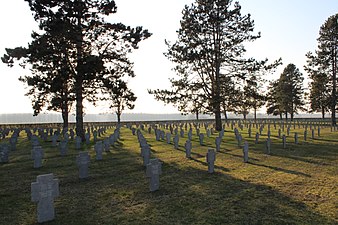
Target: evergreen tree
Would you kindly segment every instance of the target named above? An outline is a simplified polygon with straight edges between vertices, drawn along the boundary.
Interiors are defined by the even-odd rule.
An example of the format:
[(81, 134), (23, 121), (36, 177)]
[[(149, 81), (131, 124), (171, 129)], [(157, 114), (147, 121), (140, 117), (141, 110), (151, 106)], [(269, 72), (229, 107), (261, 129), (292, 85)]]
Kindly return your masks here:
[[(310, 75), (313, 81), (313, 85), (310, 86), (312, 95), (311, 102), (311, 107), (313, 104), (316, 111), (320, 107), (322, 111), (326, 109), (327, 100), (326, 96), (318, 96), (320, 91), (331, 92), (329, 100), (330, 104), (332, 125), (336, 125), (336, 116), (337, 94), (336, 88), (337, 84), (337, 77), (338, 45), (338, 14), (329, 17), (321, 27), (319, 33), (318, 44), (318, 48), (315, 52), (315, 54), (310, 53), (312, 52), (307, 53), (308, 61), (308, 65), (304, 67)], [(325, 82), (327, 89), (323, 90), (315, 90), (318, 88), (322, 88)]]
[(309, 76), (311, 80), (309, 84), (309, 91), (310, 91), (309, 95), (310, 109), (311, 107), (310, 113), (315, 112), (321, 112), (323, 118), (325, 118), (325, 112), (330, 111), (331, 103), (332, 84), (330, 81), (329, 76), (318, 68), (317, 64), (318, 60), (311, 52), (306, 54), (307, 58), (307, 65), (304, 67)]
[(72, 1), (64, 0), (26, 0), (29, 4), (31, 9), (42, 33), (50, 34), (50, 36), (55, 36), (64, 41), (64, 49), (66, 53), (67, 62), (67, 66), (71, 74), (72, 83), (74, 84), (73, 91), (75, 96), (76, 108), (76, 132), (84, 141), (83, 112), (83, 103), (84, 99), (91, 101), (97, 100), (97, 95), (103, 86), (102, 84), (104, 72), (109, 65), (112, 59), (116, 61), (124, 61), (127, 53), (134, 49), (136, 49), (140, 41), (150, 36), (147, 30), (144, 30), (140, 27), (132, 28), (119, 23), (114, 24), (104, 21), (110, 15), (116, 13), (117, 8), (113, 0), (76, 0)]
[(269, 100), (267, 112), (269, 114), (273, 113), (274, 114), (280, 114), (284, 113), (287, 120), (288, 118), (288, 114), (292, 115), (291, 116), (291, 120), (293, 120), (295, 114), (300, 110), (305, 110), (304, 105), (305, 105), (304, 98), (304, 94), (303, 81), (304, 79), (302, 74), (299, 70), (294, 64), (288, 64), (285, 68), (277, 81), (271, 84), (271, 89), (269, 93)]
[(168, 48), (168, 52), (165, 54), (169, 60), (176, 64), (175, 70), (178, 76), (183, 77), (187, 75), (187, 71), (192, 71), (188, 75), (188, 82), (187, 87), (198, 84), (206, 102), (211, 111), (215, 116), (216, 130), (220, 131), (222, 129), (221, 116), (221, 104), (223, 101), (221, 91), (222, 77), (231, 77), (230, 81), (244, 78), (230, 72), (231, 68), (244, 64), (249, 61), (242, 57), (245, 50), (243, 44), (246, 41), (252, 41), (260, 37), (257, 35), (253, 35), (254, 24), (249, 15), (240, 15), (241, 7), (237, 1), (232, 5), (232, 1), (224, 0), (196, 0), (196, 2), (190, 6), (186, 6), (183, 11), (183, 17), (181, 21), (181, 26), (177, 33), (179, 39), (173, 44), (167, 42)]

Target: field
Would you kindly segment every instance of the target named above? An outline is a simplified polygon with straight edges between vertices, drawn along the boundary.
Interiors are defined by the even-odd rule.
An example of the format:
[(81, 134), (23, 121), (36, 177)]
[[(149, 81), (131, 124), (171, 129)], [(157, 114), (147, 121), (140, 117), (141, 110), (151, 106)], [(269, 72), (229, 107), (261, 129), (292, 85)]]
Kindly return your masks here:
[[(193, 129), (192, 152), (192, 159), (186, 159), (184, 145), (187, 138), (187, 130), (179, 142), (179, 149), (175, 150), (173, 144), (167, 144), (165, 140), (155, 141), (154, 130), (149, 134), (147, 128), (141, 131), (151, 147), (151, 157), (160, 159), (163, 163), (160, 179), (160, 191), (149, 192), (149, 181), (146, 177), (137, 137), (126, 127), (121, 128), (121, 137), (116, 146), (110, 148), (110, 152), (104, 153), (102, 161), (95, 161), (94, 140), (82, 150), (89, 151), (91, 158), (89, 179), (79, 180), (75, 159), (79, 152), (75, 147), (74, 142), (70, 140), (68, 156), (61, 157), (57, 147), (52, 147), (51, 142), (40, 141), (45, 152), (43, 167), (34, 170), (31, 155), (31, 145), (23, 131), (21, 131), (16, 151), (10, 151), (9, 163), (0, 164), (0, 225), (19, 224), (36, 224), (36, 204), (32, 202), (30, 184), (35, 181), (37, 175), (52, 173), (60, 182), (60, 196), (55, 199), (56, 219), (45, 224), (75, 225), (98, 224), (271, 224), (338, 224), (338, 131), (331, 131), (330, 127), (322, 127), (320, 136), (312, 139), (308, 128), (308, 138), (304, 142), (303, 133), (305, 128), (291, 125), (290, 134), (287, 138), (287, 145), (284, 149), (281, 139), (277, 137), (277, 130), (271, 125), (271, 155), (265, 154), (265, 142), (267, 131), (266, 125), (258, 142), (255, 145), (256, 126), (252, 130), (253, 135), (249, 139), (246, 125), (240, 132), (249, 145), (249, 163), (244, 163), (242, 147), (238, 147), (233, 131), (230, 126), (226, 126), (225, 133), (221, 146), (221, 151), (217, 153), (215, 164), (215, 173), (211, 174), (207, 173), (206, 153), (208, 148), (215, 148), (215, 138), (219, 133), (214, 133), (209, 139), (206, 135), (202, 147)], [(299, 132), (299, 143), (294, 145), (293, 132)], [(111, 127), (100, 139), (111, 135), (115, 128)], [(205, 129), (201, 127), (201, 133), (205, 133)], [(9, 141), (7, 137), (3, 142)]]

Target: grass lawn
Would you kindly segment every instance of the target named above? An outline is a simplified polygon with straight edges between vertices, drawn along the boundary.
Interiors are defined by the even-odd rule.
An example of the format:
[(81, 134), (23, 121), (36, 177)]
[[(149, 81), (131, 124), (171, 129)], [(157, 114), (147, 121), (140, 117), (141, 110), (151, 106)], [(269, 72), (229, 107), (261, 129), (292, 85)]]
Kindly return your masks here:
[[(243, 163), (242, 147), (238, 147), (232, 128), (227, 127), (221, 146), (221, 152), (217, 153), (215, 164), (215, 173), (207, 174), (206, 152), (208, 148), (215, 148), (216, 133), (209, 138), (205, 134), (204, 145), (200, 146), (195, 130), (193, 130), (192, 151), (192, 159), (185, 158), (184, 144), (187, 139), (187, 131), (185, 131), (184, 138), (180, 138), (178, 150), (174, 149), (174, 145), (161, 141), (156, 141), (154, 133), (149, 134), (146, 129), (142, 132), (151, 147), (151, 157), (160, 159), (163, 163), (160, 179), (160, 190), (153, 193), (149, 192), (149, 181), (146, 177), (137, 137), (132, 135), (131, 129), (121, 128), (121, 140), (107, 153), (103, 153), (103, 161), (95, 161), (94, 141), (89, 145), (84, 145), (83, 150), (89, 151), (91, 158), (89, 178), (82, 180), (78, 179), (78, 171), (75, 161), (79, 151), (75, 149), (75, 143), (71, 140), (67, 157), (60, 156), (58, 148), (52, 146), (51, 142), (40, 141), (45, 152), (43, 167), (34, 170), (31, 155), (31, 145), (23, 130), (20, 134), (17, 150), (10, 152), (9, 163), (0, 164), (0, 225), (19, 224), (36, 224), (36, 204), (31, 201), (30, 183), (35, 181), (37, 175), (52, 173), (59, 179), (60, 195), (55, 201), (56, 219), (45, 224), (75, 225), (106, 224), (271, 224), (338, 224), (338, 131), (332, 133), (329, 127), (322, 128), (320, 137), (312, 139), (310, 129), (306, 142), (303, 137), (304, 128), (291, 129), (290, 136), (287, 137), (287, 145), (284, 149), (281, 139), (277, 137), (277, 130), (271, 125), (271, 155), (264, 154), (267, 126), (263, 131), (258, 143), (255, 143), (256, 126), (252, 130), (252, 138), (248, 137), (247, 127), (239, 131), (249, 144), (249, 163)], [(299, 144), (294, 144), (294, 131), (299, 133)], [(113, 133), (112, 127), (101, 139)], [(201, 133), (207, 134), (202, 126)], [(7, 137), (2, 143), (9, 142)]]

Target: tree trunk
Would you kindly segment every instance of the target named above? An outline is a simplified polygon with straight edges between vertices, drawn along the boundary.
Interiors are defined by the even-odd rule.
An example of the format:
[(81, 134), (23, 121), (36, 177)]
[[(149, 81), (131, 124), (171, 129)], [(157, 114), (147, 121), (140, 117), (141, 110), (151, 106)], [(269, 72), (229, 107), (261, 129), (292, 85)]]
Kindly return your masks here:
[(199, 112), (196, 108), (196, 119), (198, 122), (199, 118)]
[(228, 119), (227, 115), (227, 112), (224, 108), (224, 116), (226, 123)]
[(258, 109), (254, 108), (254, 121), (256, 124), (257, 116), (257, 110)]
[(67, 92), (62, 95), (62, 104), (61, 108), (63, 123), (63, 132), (65, 133), (68, 129), (68, 122), (69, 124), (68, 116), (69, 112), (68, 111), (68, 101)]
[(117, 116), (117, 121), (119, 125), (121, 121), (121, 113), (117, 112), (116, 114)]
[(325, 117), (325, 108), (323, 106), (321, 110), (322, 115), (322, 119), (326, 118)]
[(84, 72), (82, 68), (83, 66), (83, 56), (82, 41), (83, 43), (82, 27), (81, 20), (82, 16), (81, 9), (79, 9), (77, 21), (79, 30), (77, 36), (76, 48), (77, 50), (77, 62), (76, 71), (75, 86), (76, 108), (76, 135), (80, 137), (84, 143), (85, 139), (85, 134), (83, 124), (83, 82)]
[(334, 45), (333, 50), (333, 59), (332, 68), (333, 72), (332, 77), (332, 84), (333, 82), (332, 92), (331, 113), (332, 125), (335, 126), (336, 124), (336, 118), (335, 111), (337, 98), (336, 95), (336, 71), (337, 67), (336, 63), (336, 57), (337, 53), (335, 48), (337, 48)]
[(243, 116), (244, 120), (246, 120), (247, 113), (245, 112), (244, 111)]
[(280, 113), (280, 120), (282, 120), (282, 113)]
[(287, 122), (288, 118), (288, 114), (289, 113), (285, 112), (285, 119)]

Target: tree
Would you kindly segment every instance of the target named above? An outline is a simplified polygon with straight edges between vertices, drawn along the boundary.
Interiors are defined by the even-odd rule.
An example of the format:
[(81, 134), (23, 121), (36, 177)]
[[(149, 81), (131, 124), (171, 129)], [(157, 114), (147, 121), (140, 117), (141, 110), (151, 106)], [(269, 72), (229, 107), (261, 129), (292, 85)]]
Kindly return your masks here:
[(267, 114), (269, 115), (271, 114), (275, 116), (278, 115), (280, 116), (280, 119), (282, 119), (282, 115), (283, 111), (282, 107), (279, 101), (278, 94), (279, 90), (278, 89), (278, 80), (274, 81), (271, 81), (269, 85), (268, 92), (266, 96), (267, 102), (267, 106), (266, 104), (267, 110)]
[[(331, 117), (332, 125), (336, 125), (336, 117), (337, 95), (336, 87), (337, 85), (337, 72), (338, 50), (338, 14), (329, 17), (321, 27), (319, 33), (318, 44), (318, 48), (315, 52), (315, 54), (310, 53), (312, 52), (307, 53), (308, 60), (307, 62), (308, 64), (305, 68), (312, 78), (315, 83), (311, 86), (314, 90), (311, 89), (312, 93), (315, 94), (311, 100), (317, 101), (321, 101), (320, 103), (311, 101), (311, 105), (314, 105), (314, 108), (318, 109), (318, 107), (321, 107), (321, 110), (325, 110), (326, 106), (327, 100), (324, 96), (320, 97), (315, 93), (319, 92), (315, 90), (316, 88), (320, 88), (323, 86), (319, 83), (322, 82), (328, 84), (327, 87), (326, 92), (330, 91), (331, 93), (329, 103), (330, 101)], [(328, 77), (324, 79), (323, 76)], [(325, 81), (329, 81), (328, 83)]]
[(156, 100), (162, 101), (166, 104), (172, 104), (177, 107), (180, 112), (184, 115), (185, 114), (191, 113), (195, 114), (197, 120), (199, 120), (199, 114), (202, 113), (207, 112), (206, 107), (205, 99), (203, 95), (200, 90), (200, 84), (196, 83), (188, 83), (188, 76), (185, 76), (178, 80), (170, 79), (171, 85), (172, 90), (159, 90), (161, 89), (153, 90), (148, 90), (148, 94), (153, 94)]
[(31, 9), (42, 33), (46, 33), (61, 38), (66, 43), (65, 50), (69, 69), (74, 86), (73, 90), (74, 92), (76, 104), (76, 132), (84, 141), (83, 112), (83, 100), (95, 101), (100, 89), (103, 88), (102, 82), (105, 69), (113, 58), (116, 61), (124, 61), (126, 54), (137, 48), (140, 41), (146, 39), (151, 35), (147, 30), (143, 30), (142, 27), (131, 28), (120, 23), (113, 24), (105, 21), (105, 18), (110, 15), (116, 13), (117, 8), (114, 1), (110, 0), (76, 0), (72, 1), (64, 0), (52, 0), (48, 1), (42, 0), (26, 0), (29, 4)]
[(321, 112), (323, 118), (325, 118), (325, 112), (330, 111), (331, 100), (332, 86), (328, 75), (322, 71), (318, 70), (317, 66), (317, 58), (310, 52), (306, 54), (307, 60), (307, 65), (304, 67), (309, 76), (311, 80), (309, 83), (309, 87), (310, 91), (309, 95), (310, 107), (311, 108), (310, 112)]
[(132, 109), (135, 107), (134, 103), (137, 98), (133, 92), (127, 87), (127, 82), (121, 79), (125, 76), (135, 77), (134, 71), (132, 69), (133, 64), (126, 60), (123, 64), (121, 63), (116, 64), (110, 69), (106, 70), (106, 76), (103, 77), (103, 82), (104, 88), (102, 91), (103, 96), (100, 100), (108, 101), (111, 109), (115, 110), (117, 117), (118, 123), (122, 122), (121, 121), (121, 115), (125, 108)]
[(271, 84), (271, 89), (269, 95), (269, 100), (267, 112), (269, 114), (273, 113), (274, 114), (280, 114), (284, 113), (287, 120), (288, 118), (288, 112), (291, 116), (292, 121), (296, 112), (297, 114), (299, 110), (305, 110), (304, 106), (305, 104), (303, 97), (304, 93), (303, 82), (304, 79), (302, 74), (299, 70), (294, 64), (288, 64), (285, 68), (277, 81)]
[(63, 120), (63, 130), (66, 131), (68, 126), (68, 113), (72, 103), (74, 100), (74, 96), (72, 93), (73, 84), (70, 78), (70, 71), (65, 56), (67, 53), (65, 48), (66, 44), (62, 38), (46, 33), (41, 35), (33, 31), (32, 36), (33, 40), (26, 49), (21, 47), (13, 49), (6, 49), (6, 54), (2, 57), (2, 61), (11, 67), (14, 65), (14, 61), (19, 61), (19, 63), (23, 68), (30, 67), (31, 75), (29, 76), (20, 77), (19, 80), (25, 83), (29, 89), (26, 94), (31, 99), (34, 112), (33, 115), (36, 116), (45, 108), (48, 110), (61, 111)]
[(246, 41), (252, 41), (260, 37), (260, 35), (253, 35), (254, 24), (249, 15), (241, 16), (241, 7), (238, 2), (232, 4), (232, 1), (224, 0), (197, 0), (190, 7), (186, 5), (182, 13), (181, 28), (177, 31), (178, 39), (175, 43), (166, 42), (168, 47), (167, 58), (176, 65), (174, 69), (179, 77), (189, 76), (186, 80), (188, 81), (187, 88), (199, 83), (199, 88), (205, 100), (212, 112), (215, 116), (216, 130), (220, 131), (222, 129), (221, 114), (221, 105), (222, 101), (221, 88), (222, 78), (231, 76), (231, 80), (242, 78), (236, 74), (231, 73), (231, 69), (239, 65), (243, 65), (249, 61), (242, 57), (245, 50), (243, 44)]

